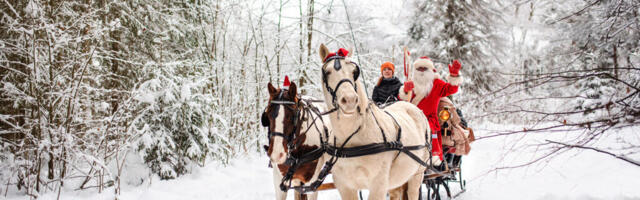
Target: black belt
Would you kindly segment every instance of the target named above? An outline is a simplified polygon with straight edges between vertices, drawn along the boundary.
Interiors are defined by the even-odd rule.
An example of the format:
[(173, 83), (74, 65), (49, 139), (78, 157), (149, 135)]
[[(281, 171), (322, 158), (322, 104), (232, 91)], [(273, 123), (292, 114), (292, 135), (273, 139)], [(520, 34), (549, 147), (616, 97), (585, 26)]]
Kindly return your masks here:
[(428, 165), (425, 162), (413, 153), (411, 151), (425, 148), (425, 145), (403, 146), (402, 142), (398, 141), (393, 141), (389, 142), (369, 144), (360, 146), (344, 148), (334, 147), (336, 146), (327, 145), (324, 147), (327, 153), (328, 154), (335, 157), (344, 158), (356, 157), (370, 155), (388, 151), (399, 151), (404, 153), (420, 164), (426, 167)]
[(314, 161), (320, 158), (324, 153), (325, 152), (323, 148), (318, 148), (306, 153), (305, 153), (301, 155), (297, 158), (293, 156), (288, 157), (285, 162), (284, 164), (290, 166), (290, 168), (296, 169), (301, 165), (305, 164), (309, 162)]

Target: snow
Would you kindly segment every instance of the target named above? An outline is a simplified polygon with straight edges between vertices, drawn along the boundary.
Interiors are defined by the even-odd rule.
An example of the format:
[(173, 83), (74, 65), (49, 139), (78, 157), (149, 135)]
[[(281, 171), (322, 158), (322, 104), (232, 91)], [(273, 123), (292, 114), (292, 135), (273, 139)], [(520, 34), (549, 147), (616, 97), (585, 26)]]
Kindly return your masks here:
[[(322, 42), (334, 50), (340, 47), (352, 48), (362, 69), (362, 79), (371, 90), (378, 74), (378, 67), (383, 61), (401, 62), (400, 46), (409, 45), (413, 54), (445, 57), (459, 42), (441, 32), (444, 26), (437, 14), (416, 16), (421, 1), (338, 1), (318, 0), (315, 5), (311, 57), (304, 62), (307, 51), (305, 43), (307, 9), (304, 1), (200, 1), (181, 4), (164, 4), (152, 1), (107, 5), (72, 3), (53, 4), (34, 0), (15, 1), (4, 0), (4, 23), (9, 34), (0, 41), (0, 59), (6, 72), (0, 82), (0, 93), (7, 106), (0, 107), (0, 196), (10, 199), (27, 199), (26, 189), (16, 190), (17, 174), (25, 174), (31, 192), (35, 187), (36, 176), (43, 180), (41, 199), (57, 199), (61, 163), (69, 163), (60, 199), (114, 199), (114, 187), (98, 192), (96, 188), (77, 191), (77, 181), (90, 173), (87, 162), (94, 161), (105, 170), (107, 182), (115, 179), (119, 153), (129, 152), (124, 170), (121, 199), (273, 199), (274, 193), (270, 168), (266, 168), (267, 156), (255, 152), (264, 144), (266, 131), (255, 121), (266, 106), (267, 90), (263, 86), (270, 81), (281, 81), (284, 74), (309, 81), (303, 86), (308, 96), (320, 97), (321, 88), (316, 47)], [(473, 42), (463, 47), (474, 48), (478, 52), (467, 52), (467, 56), (492, 54), (492, 46), (480, 41), (495, 34), (510, 45), (498, 46), (497, 50), (508, 52), (508, 56), (475, 68), (466, 83), (480, 84), (476, 71), (495, 70), (496, 76), (503, 73), (524, 74), (506, 77), (505, 84), (521, 81), (531, 74), (572, 70), (613, 63), (593, 61), (618, 51), (620, 66), (638, 66), (638, 32), (625, 28), (637, 21), (632, 12), (636, 4), (606, 2), (566, 20), (558, 20), (587, 6), (587, 1), (555, 1), (489, 2), (505, 23), (484, 23), (479, 19), (456, 22)], [(591, 133), (581, 136), (551, 132), (482, 139), (473, 144), (473, 151), (463, 162), (469, 190), (459, 199), (640, 199), (638, 167), (604, 154), (588, 150), (570, 151), (547, 161), (520, 168), (491, 171), (496, 168), (525, 163), (548, 151), (547, 147), (535, 148), (548, 139), (567, 143), (583, 141)], [(474, 117), (520, 108), (538, 111), (557, 111), (576, 106), (588, 108), (618, 100), (632, 89), (608, 78), (597, 76), (589, 79), (545, 85), (536, 89), (533, 85), (525, 84), (491, 96), (476, 97), (474, 91), (464, 88), (456, 95), (471, 99), (461, 107)], [(169, 153), (182, 144), (191, 144), (183, 157), (206, 157), (208, 163), (200, 168), (202, 160), (191, 159), (186, 175), (164, 182), (139, 158), (156, 143), (161, 152)], [(638, 161), (639, 129), (634, 127), (622, 131), (612, 130), (598, 137), (595, 147), (605, 150), (623, 150), (622, 157)], [(622, 109), (617, 105), (588, 115), (544, 120), (540, 123), (566, 120), (570, 123), (609, 118)], [(423, 44), (417, 44), (407, 33), (416, 19), (427, 22)], [(487, 124), (478, 127), (478, 135), (487, 136), (497, 129), (522, 130), (519, 126)], [(5, 140), (2, 134), (27, 133), (38, 130), (52, 137)], [(573, 41), (578, 46), (596, 45), (583, 60), (570, 53), (574, 48)], [(43, 164), (49, 156), (68, 159), (55, 159), (53, 180), (35, 170), (47, 172), (49, 167)], [(547, 99), (539, 102), (526, 100), (543, 94), (552, 97), (576, 95), (575, 101)], [(170, 163), (179, 158), (170, 157), (159, 164), (161, 173), (177, 175)], [(637, 85), (640, 73), (622, 71), (620, 79)], [(320, 199), (339, 199), (336, 190), (321, 192)], [(535, 115), (513, 114), (521, 122), (533, 122)], [(640, 100), (637, 95), (622, 102), (637, 108)], [(187, 142), (172, 139), (185, 128)], [(472, 25), (493, 27), (496, 33), (480, 31)], [(120, 10), (113, 16), (104, 16), (114, 5)], [(637, 122), (636, 116), (627, 115), (621, 122)], [(493, 11), (479, 7), (473, 11), (490, 15)], [(457, 1), (456, 5), (488, 2), (489, 1)], [(611, 20), (599, 19), (608, 13), (617, 15)], [(76, 104), (72, 113), (67, 113), (69, 102)], [(447, 71), (446, 65), (436, 62), (440, 71)], [(41, 153), (44, 159), (33, 155), (32, 151)], [(612, 13), (612, 6), (623, 8)], [(533, 87), (522, 93), (522, 87)]]
[[(640, 177), (640, 170), (635, 166), (609, 156), (591, 151), (583, 151), (578, 154), (565, 154), (553, 159), (549, 162), (516, 169), (502, 170), (495, 172), (487, 172), (495, 167), (529, 161), (528, 155), (511, 155), (518, 158), (506, 163), (500, 162), (505, 154), (510, 153), (510, 144), (503, 141), (516, 138), (508, 138), (498, 137), (492, 139), (480, 140), (472, 144), (472, 153), (463, 159), (463, 168), (467, 181), (468, 192), (462, 195), (460, 199), (511, 199), (515, 198), (522, 199), (635, 199), (640, 198), (640, 191), (636, 190), (640, 182), (636, 177)], [(537, 140), (564, 137), (559, 135), (554, 136), (549, 134), (524, 135), (522, 142), (530, 144), (538, 143)], [(638, 127), (626, 129), (623, 133), (631, 133), (640, 131)], [(603, 141), (609, 143), (614, 141)]]
[[(548, 162), (515, 169), (491, 170), (497, 167), (517, 164), (528, 161), (533, 154), (510, 152), (514, 145), (510, 142), (517, 141), (527, 145), (534, 144), (544, 139), (551, 139), (567, 136), (544, 134), (531, 134), (524, 136), (520, 135), (479, 140), (472, 144), (471, 154), (463, 158), (463, 175), (467, 183), (467, 191), (456, 199), (640, 199), (640, 191), (636, 188), (640, 183), (640, 171), (637, 167), (609, 156), (591, 151), (564, 154)], [(141, 161), (127, 161), (133, 172), (141, 183), (133, 178), (126, 179), (127, 185), (118, 199), (149, 199), (160, 200), (179, 199), (183, 200), (216, 199), (246, 200), (259, 199), (274, 199), (275, 195), (272, 182), (272, 169), (267, 167), (268, 159), (266, 155), (257, 153), (251, 153), (233, 159), (227, 166), (214, 162), (209, 163), (203, 168), (194, 167), (192, 173), (167, 181), (162, 181), (155, 175), (150, 182), (142, 176), (148, 172), (143, 165), (135, 169), (136, 164), (142, 165)], [(109, 188), (99, 194), (95, 190), (75, 191), (68, 189), (61, 194), (61, 199), (75, 199), (79, 200), (90, 199), (114, 199), (113, 188)], [(486, 135), (501, 125), (485, 125), (476, 127), (476, 135)], [(336, 190), (320, 191), (319, 199), (340, 199)], [(635, 137), (630, 134), (640, 131), (638, 126), (619, 131), (624, 135)], [(25, 199), (22, 195), (9, 193), (8, 200)], [(46, 193), (41, 199), (56, 199), (56, 193)], [(457, 193), (459, 189), (457, 184), (452, 184), (452, 192)], [(617, 142), (618, 138), (601, 141), (605, 143)], [(290, 193), (288, 199), (293, 199), (293, 194)], [(363, 191), (365, 198), (367, 192)]]

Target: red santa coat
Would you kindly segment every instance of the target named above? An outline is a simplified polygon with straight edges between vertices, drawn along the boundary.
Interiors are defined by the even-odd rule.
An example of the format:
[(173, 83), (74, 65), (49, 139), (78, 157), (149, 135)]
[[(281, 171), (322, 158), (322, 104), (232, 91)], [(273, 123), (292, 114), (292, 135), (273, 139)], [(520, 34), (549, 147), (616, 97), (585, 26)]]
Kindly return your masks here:
[[(433, 156), (439, 156), (442, 161), (443, 158), (443, 152), (441, 140), (440, 125), (437, 114), (437, 110), (440, 98), (448, 96), (454, 94), (458, 91), (458, 85), (452, 85), (439, 79), (434, 79), (433, 87), (429, 94), (425, 97), (418, 103), (417, 107), (421, 109), (425, 115), (427, 117), (432, 134), (432, 150)], [(415, 92), (409, 101), (411, 102), (415, 96)]]

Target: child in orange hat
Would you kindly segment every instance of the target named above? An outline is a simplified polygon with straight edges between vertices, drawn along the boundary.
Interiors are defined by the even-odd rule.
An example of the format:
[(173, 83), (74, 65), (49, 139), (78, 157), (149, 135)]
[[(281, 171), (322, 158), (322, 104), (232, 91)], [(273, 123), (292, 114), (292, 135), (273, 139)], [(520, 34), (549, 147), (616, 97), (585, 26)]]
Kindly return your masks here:
[(378, 81), (373, 91), (372, 98), (375, 103), (380, 105), (381, 104), (397, 101), (397, 97), (398, 95), (399, 89), (402, 85), (401, 81), (396, 77), (394, 75), (395, 70), (395, 66), (390, 62), (386, 62), (381, 65), (381, 76)]

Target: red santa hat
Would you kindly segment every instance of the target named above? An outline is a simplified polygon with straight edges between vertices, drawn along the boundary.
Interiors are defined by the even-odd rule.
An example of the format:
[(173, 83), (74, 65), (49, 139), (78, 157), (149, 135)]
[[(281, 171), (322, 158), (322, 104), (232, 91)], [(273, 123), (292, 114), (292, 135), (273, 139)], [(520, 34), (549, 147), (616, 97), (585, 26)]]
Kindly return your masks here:
[(429, 57), (425, 56), (424, 56), (422, 57), (421, 57), (414, 62), (413, 65), (414, 68), (422, 67), (426, 67), (431, 70), (432, 70), (436, 69), (433, 62)]
[(290, 82), (288, 76), (285, 76), (285, 77), (282, 89), (284, 89), (288, 90), (290, 85)]
[(434, 74), (435, 72), (435, 79), (439, 79), (440, 77), (436, 67), (435, 66), (433, 62), (430, 58), (426, 56), (422, 56), (413, 63), (413, 68), (414, 70), (420, 67), (426, 67), (427, 69), (428, 70), (433, 72)]

